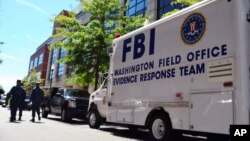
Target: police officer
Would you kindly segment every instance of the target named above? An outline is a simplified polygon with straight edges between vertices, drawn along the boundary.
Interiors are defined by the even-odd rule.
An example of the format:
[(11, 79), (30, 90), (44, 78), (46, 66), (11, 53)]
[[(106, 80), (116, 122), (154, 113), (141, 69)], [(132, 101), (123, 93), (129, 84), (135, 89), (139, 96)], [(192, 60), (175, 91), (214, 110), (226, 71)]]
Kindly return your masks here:
[[(25, 96), (26, 98), (26, 93), (22, 87), (21, 86), (21, 80), (17, 80), (16, 85), (17, 86), (12, 87), (10, 91), (7, 95), (6, 101), (8, 101), (9, 98), (11, 98), (10, 103), (10, 109), (11, 113), (10, 122), (14, 122), (16, 119), (16, 115), (17, 109), (20, 105), (20, 103), (24, 102)], [(18, 118), (21, 120), (21, 117)]]
[(36, 87), (32, 90), (30, 100), (32, 103), (32, 117), (31, 121), (34, 122), (35, 122), (35, 113), (36, 111), (38, 115), (38, 119), (39, 121), (41, 120), (40, 115), (40, 106), (43, 101), (44, 95), (44, 94), (43, 90), (39, 87), (40, 83), (36, 83)]
[(19, 116), (18, 120), (21, 121), (22, 113), (24, 109), (26, 96), (26, 92), (24, 93), (22, 93), (20, 98), (19, 101), (18, 110), (19, 108)]

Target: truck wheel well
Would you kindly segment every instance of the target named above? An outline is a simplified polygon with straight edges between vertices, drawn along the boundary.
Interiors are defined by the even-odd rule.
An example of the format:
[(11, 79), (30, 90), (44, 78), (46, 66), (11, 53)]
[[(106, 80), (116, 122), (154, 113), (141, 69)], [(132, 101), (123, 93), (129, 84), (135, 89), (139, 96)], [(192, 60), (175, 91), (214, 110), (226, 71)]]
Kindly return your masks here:
[(90, 106), (89, 111), (96, 110), (97, 110), (97, 105), (95, 103), (91, 103)]
[(91, 103), (90, 105), (90, 109), (89, 107), (87, 116), (88, 117), (91, 111), (96, 111), (100, 117), (101, 118), (101, 122), (106, 121), (106, 118), (101, 117), (96, 104), (95, 103)]
[(152, 117), (153, 116), (156, 114), (160, 113), (161, 114), (165, 115), (169, 120), (169, 121), (172, 129), (172, 123), (168, 112), (165, 111), (162, 107), (158, 107), (158, 108), (153, 109), (149, 114), (146, 120), (145, 125), (147, 128), (149, 126), (150, 120)]

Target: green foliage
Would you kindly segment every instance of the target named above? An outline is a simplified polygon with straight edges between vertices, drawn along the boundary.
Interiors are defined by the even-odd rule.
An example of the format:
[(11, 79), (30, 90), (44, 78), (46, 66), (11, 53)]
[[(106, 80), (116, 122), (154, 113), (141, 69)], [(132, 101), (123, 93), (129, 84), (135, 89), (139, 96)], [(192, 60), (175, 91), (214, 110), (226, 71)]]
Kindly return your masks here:
[(0, 95), (5, 93), (5, 91), (1, 85), (0, 86)]
[[(90, 20), (87, 26), (80, 23), (77, 19), (75, 13), (70, 12), (68, 16), (62, 15), (57, 16), (54, 22), (59, 23), (60, 27), (57, 28), (57, 33), (53, 36), (59, 41), (53, 44), (52, 44), (51, 48), (65, 48), (69, 51), (65, 58), (59, 60), (58, 63), (66, 63), (70, 67), (74, 69), (73, 77), (68, 81), (72, 83), (76, 83), (81, 86), (87, 86), (94, 83), (96, 90), (99, 77), (99, 73), (108, 72), (109, 55), (106, 53), (107, 47), (111, 46), (115, 34), (123, 35), (141, 26), (146, 19), (140, 16), (138, 17), (131, 17), (123, 16), (125, 7), (120, 5), (120, 0), (93, 0), (91, 3), (87, 0), (80, 0), (84, 8), (83, 12), (91, 14)], [(106, 30), (108, 26), (114, 25), (113, 24), (117, 25), (114, 29)], [(67, 39), (67, 42), (62, 40)]]
[(173, 0), (172, 4), (181, 4), (185, 6), (189, 6), (201, 1), (203, 0)]
[(115, 35), (114, 34), (117, 33), (121, 35), (123, 35), (132, 31), (136, 29), (137, 29), (142, 26), (146, 19), (145, 17), (141, 16), (135, 16), (131, 17), (127, 16), (124, 16), (120, 23), (122, 23), (120, 24), (124, 26), (117, 26), (113, 31), (113, 33), (115, 33), (111, 35)]
[(37, 74), (36, 70), (34, 69), (32, 69), (26, 77), (22, 80), (23, 86), (26, 91), (28, 91), (32, 90), (35, 86), (36, 82), (40, 82), (40, 79), (38, 75)]
[[(174, 1), (170, 4), (173, 5), (178, 5), (179, 4), (183, 7), (187, 7), (192, 5), (198, 2), (203, 1), (201, 0), (172, 0)], [(173, 14), (179, 11), (181, 9), (175, 9), (172, 11), (168, 12), (163, 15), (163, 17), (165, 17)]]
[(173, 14), (181, 10), (177, 9), (175, 9), (171, 11), (164, 14), (163, 17), (165, 17)]

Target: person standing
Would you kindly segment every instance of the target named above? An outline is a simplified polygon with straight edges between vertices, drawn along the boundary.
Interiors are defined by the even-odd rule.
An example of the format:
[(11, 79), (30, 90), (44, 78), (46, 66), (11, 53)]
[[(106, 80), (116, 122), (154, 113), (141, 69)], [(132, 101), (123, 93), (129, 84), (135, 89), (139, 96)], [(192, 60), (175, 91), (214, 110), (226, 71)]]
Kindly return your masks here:
[(44, 93), (42, 89), (38, 86), (40, 86), (40, 83), (36, 83), (36, 87), (32, 90), (30, 100), (32, 103), (32, 117), (31, 121), (34, 122), (35, 122), (35, 113), (37, 112), (39, 122), (41, 120), (40, 113), (40, 106), (43, 101), (44, 97)]
[[(10, 112), (11, 110), (10, 122), (14, 122), (16, 119), (16, 115), (17, 109), (22, 101), (24, 100), (26, 96), (26, 92), (25, 91), (21, 86), (21, 80), (17, 80), (16, 85), (17, 86), (12, 87), (10, 91), (7, 95), (6, 101), (8, 101), (10, 98)], [(21, 121), (21, 117), (19, 117), (20, 119)]]

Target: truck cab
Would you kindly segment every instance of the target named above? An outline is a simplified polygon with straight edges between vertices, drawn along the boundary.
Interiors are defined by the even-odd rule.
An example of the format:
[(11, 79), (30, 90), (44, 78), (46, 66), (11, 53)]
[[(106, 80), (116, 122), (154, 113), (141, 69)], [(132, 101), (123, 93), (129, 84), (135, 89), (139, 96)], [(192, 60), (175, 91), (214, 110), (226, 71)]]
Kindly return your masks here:
[(103, 81), (103, 82), (99, 88), (90, 95), (89, 106), (88, 110), (88, 114), (87, 117), (89, 117), (90, 126), (94, 128), (98, 128), (105, 119), (107, 115), (108, 105), (107, 95), (108, 77)]

